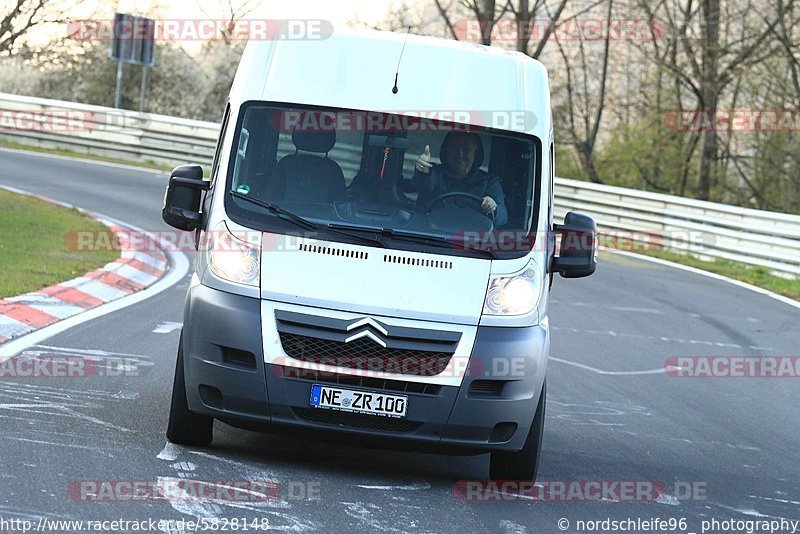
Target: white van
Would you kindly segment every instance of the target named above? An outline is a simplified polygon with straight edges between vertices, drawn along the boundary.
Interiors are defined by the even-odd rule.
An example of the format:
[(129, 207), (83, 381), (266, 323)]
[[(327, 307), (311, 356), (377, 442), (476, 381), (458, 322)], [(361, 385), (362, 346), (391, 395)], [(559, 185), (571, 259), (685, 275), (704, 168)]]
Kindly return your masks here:
[[(545, 415), (545, 378), (549, 348), (548, 296), (554, 272), (569, 278), (591, 275), (596, 267), (596, 226), (590, 218), (571, 212), (563, 225), (553, 225), (554, 146), (547, 71), (540, 63), (520, 53), (452, 41), (393, 33), (346, 31), (321, 41), (250, 41), (239, 64), (208, 181), (199, 166), (180, 166), (172, 172), (162, 213), (166, 223), (196, 233), (199, 253), (187, 298), (167, 436), (174, 444), (209, 445), (214, 419), (251, 430), (283, 431), (320, 438), (448, 453), (491, 453), (491, 478), (535, 480)], [(560, 252), (554, 244), (561, 233)]]

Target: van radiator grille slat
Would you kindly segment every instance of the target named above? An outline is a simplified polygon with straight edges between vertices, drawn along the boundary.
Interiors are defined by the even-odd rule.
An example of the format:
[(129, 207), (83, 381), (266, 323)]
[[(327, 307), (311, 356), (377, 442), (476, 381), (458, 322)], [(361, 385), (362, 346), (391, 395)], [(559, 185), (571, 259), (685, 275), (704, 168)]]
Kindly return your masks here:
[(347, 343), (295, 334), (280, 332), (280, 339), (284, 352), (291, 358), (317, 364), (324, 364), (366, 371), (374, 371), (419, 376), (435, 376), (444, 371), (452, 357), (452, 353), (389, 348), (383, 347), (368, 338), (357, 339)]

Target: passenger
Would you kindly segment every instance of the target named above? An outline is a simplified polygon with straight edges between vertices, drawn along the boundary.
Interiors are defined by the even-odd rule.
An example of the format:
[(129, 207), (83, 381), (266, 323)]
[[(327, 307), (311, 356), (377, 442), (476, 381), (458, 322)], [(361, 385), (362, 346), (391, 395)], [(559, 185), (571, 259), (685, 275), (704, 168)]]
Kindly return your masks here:
[(440, 151), (441, 165), (431, 164), (430, 146), (426, 145), (422, 154), (417, 160), (413, 181), (419, 194), (417, 204), (424, 209), (428, 207), (429, 202), (443, 194), (451, 192), (463, 192), (483, 198), (480, 207), (483, 213), (493, 218), (495, 228), (504, 225), (508, 219), (508, 213), (502, 188), (499, 178), (480, 170), (484, 155), (483, 143), (477, 133), (465, 132), (449, 132), (442, 143)]

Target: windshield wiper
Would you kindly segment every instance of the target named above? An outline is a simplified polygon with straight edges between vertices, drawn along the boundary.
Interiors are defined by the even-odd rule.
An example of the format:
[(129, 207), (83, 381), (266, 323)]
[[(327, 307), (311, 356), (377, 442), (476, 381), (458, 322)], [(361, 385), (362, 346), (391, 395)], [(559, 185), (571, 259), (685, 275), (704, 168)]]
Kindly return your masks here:
[(236, 191), (229, 191), (230, 195), (234, 197), (239, 198), (261, 207), (285, 219), (293, 222), (297, 225), (305, 228), (309, 230), (315, 231), (319, 228), (316, 224), (277, 205), (261, 201), (243, 194)]
[(325, 229), (333, 233), (340, 235), (345, 235), (379, 247), (382, 248), (387, 248), (384, 242), (378, 237), (370, 237), (353, 233), (344, 230), (363, 230), (359, 227), (354, 227), (333, 223), (325, 225)]
[[(243, 194), (236, 191), (229, 191), (232, 196), (243, 199), (256, 205), (262, 207), (279, 216), (309, 230), (317, 231), (323, 228), (308, 220), (277, 205), (261, 201)], [(377, 239), (342, 231), (331, 227), (331, 224), (324, 228), (335, 234), (344, 235), (372, 245), (376, 245), (382, 248), (386, 248), (384, 244), (378, 239)]]

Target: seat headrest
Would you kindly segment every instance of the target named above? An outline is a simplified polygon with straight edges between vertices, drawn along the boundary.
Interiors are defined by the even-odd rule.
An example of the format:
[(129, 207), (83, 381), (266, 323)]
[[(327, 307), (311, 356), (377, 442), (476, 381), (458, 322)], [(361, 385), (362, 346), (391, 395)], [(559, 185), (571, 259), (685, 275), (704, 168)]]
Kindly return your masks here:
[(297, 149), (312, 152), (323, 153), (327, 153), (334, 147), (336, 140), (336, 135), (335, 131), (305, 131), (297, 130), (292, 132), (292, 141)]

